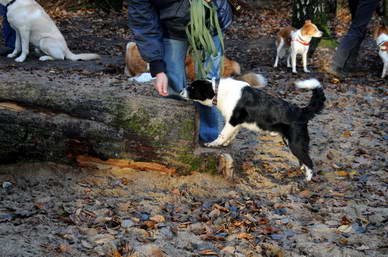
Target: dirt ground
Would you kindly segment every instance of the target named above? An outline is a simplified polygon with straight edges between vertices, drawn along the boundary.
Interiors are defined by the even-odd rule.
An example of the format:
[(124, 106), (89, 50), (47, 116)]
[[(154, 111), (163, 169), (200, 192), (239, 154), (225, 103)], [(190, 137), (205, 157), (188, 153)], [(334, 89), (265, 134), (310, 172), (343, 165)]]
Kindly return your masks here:
[[(226, 34), (226, 55), (241, 63), (243, 71), (254, 71), (263, 74), (269, 81), (265, 91), (299, 105), (306, 105), (312, 93), (294, 89), (294, 80), (314, 77), (322, 81), (327, 99), (325, 110), (310, 122), (311, 154), (316, 166), (316, 174), (311, 182), (306, 183), (295, 159), (284, 145), (280, 137), (264, 133), (255, 133), (245, 130), (241, 131), (232, 146), (232, 151), (242, 167), (231, 182), (217, 174), (206, 174), (195, 172), (187, 176), (170, 176), (152, 172), (111, 168), (89, 169), (52, 163), (21, 163), (0, 166), (0, 257), (81, 256), (169, 256), (173, 257), (194, 256), (307, 256), (322, 257), (369, 256), (377, 257), (388, 256), (388, 233), (387, 118), (387, 80), (380, 79), (382, 64), (377, 54), (377, 49), (369, 33), (363, 44), (359, 59), (361, 69), (339, 83), (320, 71), (323, 60), (333, 55), (333, 50), (320, 48), (314, 53), (309, 65), (312, 72), (306, 75), (299, 66), (297, 76), (289, 72), (284, 63), (276, 70), (272, 66), (275, 58), (274, 37), (278, 28), (275, 24), (288, 25), (291, 16), (284, 1), (276, 1), (279, 5), (276, 12), (264, 9), (252, 11), (237, 19)], [(82, 87), (124, 87), (132, 95), (158, 96), (150, 84), (135, 84), (128, 82), (123, 73), (123, 56), (125, 44), (134, 37), (127, 28), (126, 12), (108, 15), (96, 12), (86, 12), (55, 19), (73, 52), (95, 52), (104, 56), (101, 62), (73, 62), (67, 61), (41, 62), (32, 54), (21, 64), (6, 58), (0, 58), (0, 81), (21, 80), (52, 81), (66, 85), (75, 83)], [(339, 38), (343, 33), (343, 19), (333, 19), (331, 28)], [(373, 20), (371, 28), (378, 22)]]

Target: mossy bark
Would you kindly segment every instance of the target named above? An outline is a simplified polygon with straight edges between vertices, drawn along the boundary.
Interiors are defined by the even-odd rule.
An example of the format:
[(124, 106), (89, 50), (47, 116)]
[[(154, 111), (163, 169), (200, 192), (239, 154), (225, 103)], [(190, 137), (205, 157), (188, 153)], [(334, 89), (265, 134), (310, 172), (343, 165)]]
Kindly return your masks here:
[(128, 92), (113, 87), (89, 88), (79, 88), (75, 85), (60, 86), (52, 84), (24, 83), (3, 82), (0, 87), (0, 163), (8, 163), (26, 160), (42, 160), (47, 161), (70, 162), (80, 155), (87, 155), (104, 159), (112, 158), (161, 163), (184, 173), (193, 170), (214, 169), (213, 164), (216, 154), (204, 154), (195, 154), (195, 150), (198, 146), (197, 140), (198, 136), (197, 128), (198, 122), (193, 105), (187, 102), (161, 98), (138, 96), (128, 96)]

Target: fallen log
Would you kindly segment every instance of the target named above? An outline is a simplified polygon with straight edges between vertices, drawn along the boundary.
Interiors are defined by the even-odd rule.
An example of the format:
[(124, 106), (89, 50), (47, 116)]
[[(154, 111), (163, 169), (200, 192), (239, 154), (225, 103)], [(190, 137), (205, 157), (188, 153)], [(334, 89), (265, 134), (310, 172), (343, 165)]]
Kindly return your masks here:
[(161, 98), (129, 95), (122, 87), (77, 87), (77, 85), (58, 85), (53, 83), (14, 82), (1, 82), (0, 89), (0, 164), (34, 160), (77, 163), (77, 156), (89, 156), (105, 161), (109, 159), (128, 160), (159, 163), (183, 173), (194, 170), (216, 170), (218, 151), (208, 152), (195, 151), (198, 146), (198, 123), (193, 105), (187, 102)]

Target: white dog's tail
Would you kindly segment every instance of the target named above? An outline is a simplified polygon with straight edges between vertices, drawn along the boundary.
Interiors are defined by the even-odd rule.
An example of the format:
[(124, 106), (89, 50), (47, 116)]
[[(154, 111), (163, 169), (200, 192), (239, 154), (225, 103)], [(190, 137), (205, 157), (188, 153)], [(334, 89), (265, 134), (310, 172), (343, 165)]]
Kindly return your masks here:
[(317, 79), (307, 79), (309, 80), (297, 81), (296, 80), (295, 84), (298, 88), (305, 89), (313, 90), (313, 94), (308, 105), (306, 107), (302, 108), (302, 114), (301, 118), (304, 120), (308, 120), (312, 119), (315, 115), (316, 114), (320, 113), (324, 107), (324, 103), (326, 99), (323, 89), (320, 83)]
[(92, 60), (101, 59), (100, 55), (92, 53), (75, 54), (68, 50), (67, 52), (66, 50), (65, 58), (73, 61), (84, 60)]
[(267, 79), (263, 76), (260, 74), (258, 74), (251, 72), (244, 74), (237, 79), (240, 80), (247, 82), (250, 86), (255, 87), (263, 87), (267, 85)]

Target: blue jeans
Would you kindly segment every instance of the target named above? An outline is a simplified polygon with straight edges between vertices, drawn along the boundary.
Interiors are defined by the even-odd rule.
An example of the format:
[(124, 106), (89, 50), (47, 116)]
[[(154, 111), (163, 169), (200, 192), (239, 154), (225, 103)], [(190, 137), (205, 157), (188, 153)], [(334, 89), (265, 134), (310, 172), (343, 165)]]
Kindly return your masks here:
[[(179, 92), (186, 87), (186, 82), (185, 59), (189, 42), (165, 38), (163, 39), (164, 49), (164, 61), (166, 69), (166, 73), (169, 80), (169, 84), (168, 93), (170, 98), (180, 99)], [(199, 139), (205, 142), (210, 142), (215, 140), (219, 134), (219, 125), (222, 117), (216, 107), (210, 107), (202, 105), (198, 103), (194, 103), (199, 112), (200, 118)], [(218, 79), (220, 76), (220, 68), (222, 53), (221, 44), (218, 37), (214, 37), (213, 39), (219, 54), (215, 57), (210, 57), (213, 61), (208, 77), (210, 79), (214, 77)], [(205, 61), (204, 68), (211, 59)]]
[(16, 35), (15, 31), (11, 28), (9, 23), (8, 22), (6, 12), (7, 12), (7, 8), (3, 5), (0, 5), (0, 16), (4, 17), (3, 18), (2, 27), (3, 25), (3, 37), (5, 42), (5, 46), (10, 48), (14, 49), (15, 45), (15, 41)]

